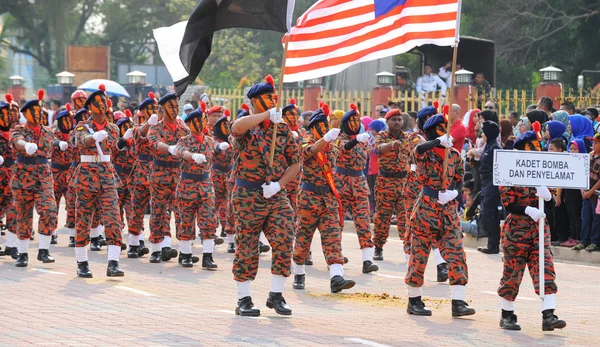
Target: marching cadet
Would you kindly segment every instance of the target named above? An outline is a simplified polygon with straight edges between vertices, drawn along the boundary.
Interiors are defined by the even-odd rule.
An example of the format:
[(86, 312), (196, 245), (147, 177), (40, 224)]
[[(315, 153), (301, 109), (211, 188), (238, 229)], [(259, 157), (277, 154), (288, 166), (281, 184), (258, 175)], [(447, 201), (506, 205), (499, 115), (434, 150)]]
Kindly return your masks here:
[(195, 238), (195, 230), (194, 221), (197, 221), (199, 230), (203, 245), (202, 267), (211, 270), (216, 270), (217, 266), (213, 260), (212, 254), (214, 250), (217, 222), (217, 216), (215, 206), (215, 195), (210, 177), (211, 164), (215, 149), (215, 142), (212, 138), (204, 134), (204, 128), (206, 124), (206, 114), (199, 110), (193, 110), (186, 119), (191, 133), (178, 140), (175, 151), (176, 155), (183, 160), (181, 167), (181, 176), (176, 191), (175, 205), (181, 216), (181, 224), (177, 231), (176, 237), (180, 242), (180, 264), (184, 267), (192, 267), (194, 262), (192, 256), (192, 243)]
[(164, 95), (159, 101), (159, 111), (163, 114), (163, 118), (156, 124), (150, 126), (147, 137), (155, 152), (149, 177), (151, 194), (151, 206), (152, 214), (150, 218), (150, 232), (151, 252), (150, 263), (159, 263), (177, 257), (178, 251), (171, 248), (171, 242), (170, 221), (171, 211), (175, 211), (175, 219), (176, 225), (180, 226), (180, 216), (178, 210), (173, 206), (181, 162), (176, 156), (176, 144), (179, 139), (189, 134), (189, 129), (181, 122), (177, 121), (178, 109), (178, 100), (175, 93)]
[[(305, 134), (300, 134), (298, 122), (299, 120), (299, 111), (294, 98), (290, 98), (290, 103), (282, 109), (282, 113), (284, 121), (289, 127), (292, 132), (293, 137), (297, 142), (300, 145)], [(298, 220), (296, 215), (298, 210), (297, 201), (302, 174), (300, 174), (287, 184), (285, 188), (287, 192), (287, 195), (295, 215), (294, 221)]]
[(213, 137), (214, 128), (217, 121), (223, 116), (225, 109), (221, 106), (216, 105), (209, 108), (206, 112), (207, 115), (205, 116), (206, 120), (206, 124), (207, 124), (203, 131), (204, 131), (205, 135), (207, 135), (211, 137)]
[(149, 253), (144, 241), (144, 215), (150, 203), (151, 197), (149, 178), (153, 159), (154, 149), (147, 136), (151, 126), (158, 124), (158, 117), (156, 114), (158, 103), (155, 96), (151, 91), (138, 107), (138, 111), (133, 119), (134, 123), (132, 130), (134, 147), (137, 154), (137, 160), (133, 169), (130, 183), (130, 187), (132, 206), (132, 216), (129, 220), (128, 230), (129, 234), (128, 241), (129, 246), (128, 254), (128, 258), (137, 258)]
[[(276, 110), (277, 97), (273, 78), (268, 74), (265, 83), (255, 84), (246, 95), (251, 101), (254, 114), (243, 117), (235, 121), (232, 126), (232, 133), (239, 148), (239, 155), (236, 161), (235, 176), (235, 187), (232, 194), (232, 201), (235, 212), (236, 251), (233, 263), (233, 271), (234, 279), (237, 283), (238, 303), (235, 311), (238, 316), (259, 316), (261, 311), (253, 305), (250, 290), (250, 281), (254, 280), (258, 269), (259, 251), (258, 244), (260, 231), (264, 230), (267, 238), (272, 245), (271, 288), (266, 305), (282, 315), (291, 315), (292, 311), (282, 295), (286, 278), (290, 276), (294, 228), (292, 224), (293, 212), (284, 188), (298, 173), (299, 169), (298, 147), (289, 128), (283, 121), (281, 111)], [(275, 154), (272, 166), (268, 165), (272, 136), (276, 136)], [(273, 134), (274, 122), (277, 132)]]
[[(500, 321), (500, 327), (508, 330), (521, 330), (514, 312), (515, 307), (514, 302), (518, 294), (526, 266), (533, 281), (535, 293), (539, 295), (540, 274), (539, 269), (539, 220), (546, 217), (544, 211), (540, 210), (538, 204), (538, 198), (542, 198), (546, 201), (544, 205), (546, 213), (551, 213), (555, 203), (553, 197), (548, 188), (541, 186), (536, 188), (522, 187), (501, 187), (500, 188), (502, 203), (508, 214), (502, 232), (501, 246), (504, 254), (503, 259), (504, 270), (498, 291), (502, 313)], [(553, 256), (550, 249), (550, 233), (547, 221), (544, 225), (544, 296), (542, 306), (542, 331), (566, 328), (566, 322), (555, 315), (557, 286), (555, 281), (556, 275), (553, 262)], [(514, 149), (524, 151), (541, 151), (541, 142), (534, 131), (529, 131), (520, 135), (514, 143)], [(498, 125), (491, 121), (485, 121), (483, 125), (484, 137), (488, 139), (496, 139), (499, 133)]]
[[(75, 148), (68, 145), (70, 138), (70, 134), (74, 128), (74, 120), (70, 104), (65, 104), (65, 110), (58, 112), (56, 119), (56, 123), (57, 127), (54, 131), (55, 138), (52, 154), (51, 169), (53, 176), (55, 201), (58, 209), (60, 205), (61, 196), (65, 198), (65, 207), (67, 206), (66, 202), (67, 198), (69, 183), (69, 170), (71, 166), (73, 155)], [(56, 244), (57, 234), (57, 230), (53, 232), (51, 244)]]
[(330, 277), (330, 289), (333, 294), (354, 287), (355, 281), (344, 279), (343, 267), (344, 261), (341, 250), (341, 236), (343, 216), (339, 199), (333, 176), (332, 170), (336, 155), (336, 148), (332, 145), (332, 141), (336, 140), (340, 132), (338, 128), (329, 129), (327, 117), (329, 110), (328, 104), (324, 104), (321, 109), (314, 112), (308, 125), (308, 133), (302, 145), (301, 154), (303, 161), (303, 180), (298, 202), (297, 230), (295, 239), (293, 260), (295, 264), (293, 289), (305, 289), (305, 262), (309, 252), (315, 230), (318, 228), (321, 235), (321, 244), (326, 261), (329, 267)]
[(0, 102), (0, 216), (6, 216), (6, 222), (5, 227), (7, 231), (7, 237), (6, 246), (4, 251), (0, 251), (0, 255), (10, 256), (16, 260), (18, 256), (18, 240), (16, 232), (16, 214), (11, 187), (11, 182), (13, 174), (12, 168), (15, 162), (16, 157), (16, 153), (10, 141), (10, 131), (18, 122), (18, 117), (15, 123), (12, 109), (16, 107), (18, 113), (18, 105), (15, 105), (11, 94), (5, 94), (6, 102)]
[(375, 230), (374, 240), (376, 260), (383, 260), (383, 247), (389, 235), (389, 231), (392, 215), (396, 215), (398, 232), (401, 236), (406, 232), (405, 227), (406, 212), (404, 202), (404, 196), (402, 190), (408, 170), (408, 163), (410, 155), (410, 149), (408, 141), (408, 135), (402, 131), (403, 121), (400, 110), (394, 109), (388, 111), (385, 117), (388, 129), (378, 134), (375, 140), (375, 149), (378, 155), (379, 174), (376, 180), (375, 191), (376, 206), (374, 218)]
[[(39, 243), (38, 260), (44, 263), (52, 263), (56, 261), (50, 256), (49, 249), (52, 234), (57, 226), (57, 208), (53, 192), (52, 173), (48, 162), (51, 157), (55, 138), (51, 129), (41, 125), (43, 116), (41, 109), (44, 92), (41, 88), (38, 92), (38, 99), (29, 101), (22, 106), (21, 111), (27, 121), (24, 125), (17, 125), (10, 131), (10, 142), (16, 153), (16, 162), (13, 168), (13, 174), (11, 185), (17, 217), (18, 240), (18, 250), (19, 254), (16, 263), (16, 267), (26, 267), (28, 263), (28, 250), (32, 232), (33, 214), (34, 204), (39, 217), (38, 233), (40, 234)], [(66, 149), (64, 141), (60, 146)]]
[[(455, 199), (458, 194), (454, 187), (462, 181), (463, 169), (460, 153), (452, 148), (451, 138), (446, 134), (447, 114), (447, 107), (444, 107), (444, 114), (435, 115), (428, 119), (423, 128), (428, 141), (417, 146), (414, 155), (415, 164), (419, 167), (416, 178), (422, 186), (422, 191), (416, 203), (411, 219), (412, 229), (411, 250), (409, 263), (405, 281), (408, 286), (409, 301), (407, 309), (408, 314), (429, 316), (433, 313), (427, 308), (421, 299), (425, 268), (433, 240), (437, 241), (438, 247), (449, 265), (449, 271), (452, 305), (452, 316), (457, 317), (475, 314), (475, 310), (469, 307), (465, 300), (466, 293), (465, 286), (468, 281), (468, 273), (465, 254), (460, 236), (460, 221), (457, 210), (458, 205)], [(444, 158), (447, 154), (445, 148), (450, 148), (446, 177), (442, 177)]]
[(108, 256), (107, 277), (124, 277), (124, 272), (119, 269), (119, 262), (122, 240), (121, 230), (122, 226), (118, 209), (118, 194), (117, 190), (121, 184), (120, 180), (111, 162), (115, 152), (124, 149), (118, 146), (119, 136), (119, 127), (107, 121), (105, 115), (107, 110), (105, 86), (101, 84), (98, 90), (90, 94), (83, 107), (90, 111), (91, 115), (87, 122), (78, 124), (75, 130), (74, 138), (70, 141), (80, 150), (80, 162), (73, 176), (71, 184), (77, 186), (76, 195), (76, 242), (75, 253), (78, 266), (77, 273), (79, 277), (88, 278), (92, 277), (88, 262), (87, 245), (90, 241), (90, 236), (94, 236), (90, 227), (94, 215), (98, 216), (104, 224), (106, 233), (108, 248)]
[(115, 119), (112, 101), (109, 97), (107, 100), (107, 106), (106, 119), (109, 123), (113, 123), (114, 124), (116, 120)]
[(368, 148), (367, 141), (370, 135), (366, 132), (359, 135), (361, 125), (360, 116), (356, 105), (350, 104), (351, 110), (345, 113), (340, 124), (341, 134), (339, 140), (339, 153), (336, 159), (336, 164), (334, 176), (342, 205), (342, 211), (346, 212), (349, 207), (352, 212), (362, 254), (363, 263), (362, 272), (367, 273), (378, 271), (379, 267), (373, 263), (373, 247), (372, 236), (369, 224), (369, 190), (366, 178), (363, 172), (367, 162)]
[(229, 247), (233, 245), (233, 234), (227, 234), (227, 230), (233, 230), (227, 226), (228, 201), (230, 193), (228, 186), (228, 177), (230, 176), (233, 163), (233, 152), (230, 148), (229, 139), (230, 131), (229, 110), (224, 110), (224, 116), (217, 120), (213, 127), (213, 135), (215, 142), (215, 146), (211, 172), (211, 179), (214, 187), (215, 201), (215, 205), (222, 232), (221, 237), (224, 233), (228, 239)]

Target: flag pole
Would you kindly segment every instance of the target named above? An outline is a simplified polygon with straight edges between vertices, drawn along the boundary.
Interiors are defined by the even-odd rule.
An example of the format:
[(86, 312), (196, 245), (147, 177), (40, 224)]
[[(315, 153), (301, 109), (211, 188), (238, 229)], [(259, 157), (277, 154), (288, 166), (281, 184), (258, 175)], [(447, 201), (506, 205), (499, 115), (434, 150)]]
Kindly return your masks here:
[[(450, 137), (451, 120), (452, 107), (454, 86), (455, 82), (455, 76), (457, 60), (457, 54), (459, 41), (455, 40), (453, 55), (452, 65), (451, 82), (450, 90), (448, 92), (448, 96), (447, 101), (449, 106), (448, 110), (449, 110), (448, 120), (446, 130), (446, 134)], [(445, 151), (443, 166), (442, 184), (447, 175), (448, 167), (448, 160), (450, 148), (446, 148)]]
[[(281, 107), (282, 100), (284, 96), (283, 93), (283, 83), (285, 72), (286, 59), (287, 55), (289, 40), (289, 31), (285, 36), (285, 40), (284, 49), (281, 68), (280, 75), (279, 83), (279, 87), (278, 91), (279, 95), (277, 103), (277, 109), (278, 111)], [(277, 130), (278, 125), (275, 122), (273, 125), (273, 134), (270, 151), (269, 164), (270, 168), (274, 167), (273, 166), (274, 155), (276, 146)]]

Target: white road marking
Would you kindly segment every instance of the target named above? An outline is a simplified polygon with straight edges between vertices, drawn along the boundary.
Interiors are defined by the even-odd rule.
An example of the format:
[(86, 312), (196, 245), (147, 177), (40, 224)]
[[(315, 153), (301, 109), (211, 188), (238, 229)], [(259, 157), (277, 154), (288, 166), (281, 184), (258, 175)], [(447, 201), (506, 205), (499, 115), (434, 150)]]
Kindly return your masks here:
[[(219, 312), (228, 314), (235, 315), (235, 311), (231, 310), (216, 310), (216, 312)], [(260, 319), (267, 319), (264, 317), (251, 317), (247, 316), (249, 317), (243, 317), (243, 318)]]
[(65, 275), (65, 273), (61, 272), (54, 271), (38, 268), (32, 268), (33, 271), (37, 271), (38, 272), (51, 274), (56, 275)]
[(376, 272), (375, 275), (382, 277), (394, 279), (404, 279), (404, 277), (399, 276), (387, 275), (382, 273)]
[(361, 343), (361, 344), (370, 346), (375, 347), (391, 347), (388, 345), (386, 345), (378, 343), (371, 341), (358, 338), (344, 338), (344, 340), (350, 341), (352, 342)]
[[(518, 295), (517, 300), (533, 301), (540, 300), (537, 298), (533, 298), (527, 297), (519, 296)], [(497, 296), (499, 295), (495, 292), (489, 291), (480, 291), (481, 293), (493, 295)]]
[(145, 296), (152, 297), (157, 295), (141, 290), (124, 286), (120, 285), (117, 286), (114, 287), (114, 288), (126, 291), (133, 293), (138, 294)]

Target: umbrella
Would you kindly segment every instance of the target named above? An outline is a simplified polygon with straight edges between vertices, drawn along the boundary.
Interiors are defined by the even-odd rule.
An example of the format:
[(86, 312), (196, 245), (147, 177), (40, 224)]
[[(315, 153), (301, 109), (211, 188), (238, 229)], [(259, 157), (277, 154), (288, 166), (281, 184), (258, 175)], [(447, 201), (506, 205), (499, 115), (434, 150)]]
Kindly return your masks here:
[(100, 79), (93, 79), (95, 80), (90, 80), (80, 85), (78, 88), (79, 89), (90, 92), (97, 91), (100, 84), (104, 84), (106, 88), (106, 92), (109, 96), (113, 96), (130, 98), (129, 93), (125, 89), (125, 88), (118, 83), (110, 80)]

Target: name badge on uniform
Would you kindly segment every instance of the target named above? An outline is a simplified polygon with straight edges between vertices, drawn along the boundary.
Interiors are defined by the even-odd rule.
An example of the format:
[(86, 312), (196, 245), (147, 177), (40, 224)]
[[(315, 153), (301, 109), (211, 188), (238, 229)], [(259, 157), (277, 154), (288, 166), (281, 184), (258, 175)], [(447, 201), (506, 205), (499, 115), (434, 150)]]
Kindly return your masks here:
[(410, 167), (410, 171), (416, 171), (416, 164), (411, 164)]

